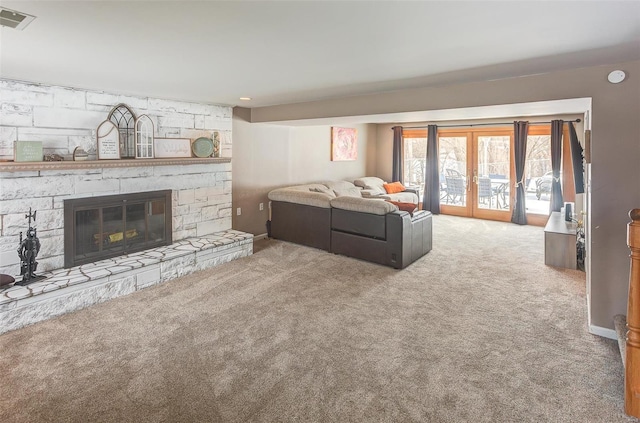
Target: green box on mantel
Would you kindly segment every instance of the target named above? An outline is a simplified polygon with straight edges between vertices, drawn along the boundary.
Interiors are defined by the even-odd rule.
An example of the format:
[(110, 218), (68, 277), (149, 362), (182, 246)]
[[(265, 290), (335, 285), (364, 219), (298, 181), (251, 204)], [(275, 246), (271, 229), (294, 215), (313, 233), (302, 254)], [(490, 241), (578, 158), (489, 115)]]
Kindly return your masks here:
[(14, 158), (15, 162), (39, 162), (43, 161), (43, 145), (41, 141), (14, 141)]

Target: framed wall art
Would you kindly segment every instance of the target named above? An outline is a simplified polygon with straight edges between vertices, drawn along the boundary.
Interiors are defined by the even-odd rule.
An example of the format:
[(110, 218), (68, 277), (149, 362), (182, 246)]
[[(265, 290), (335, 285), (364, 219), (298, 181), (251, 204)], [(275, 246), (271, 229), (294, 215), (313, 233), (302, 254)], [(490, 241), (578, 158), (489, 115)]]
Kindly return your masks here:
[(43, 143), (40, 141), (14, 141), (14, 160), (17, 162), (39, 162), (43, 161)]
[(191, 140), (188, 138), (154, 138), (154, 152), (156, 158), (188, 158), (192, 157), (191, 152)]
[(350, 161), (357, 160), (357, 129), (351, 128), (331, 127), (331, 161)]
[(110, 120), (104, 120), (98, 127), (96, 132), (97, 136), (97, 159), (120, 159), (120, 135), (117, 125)]

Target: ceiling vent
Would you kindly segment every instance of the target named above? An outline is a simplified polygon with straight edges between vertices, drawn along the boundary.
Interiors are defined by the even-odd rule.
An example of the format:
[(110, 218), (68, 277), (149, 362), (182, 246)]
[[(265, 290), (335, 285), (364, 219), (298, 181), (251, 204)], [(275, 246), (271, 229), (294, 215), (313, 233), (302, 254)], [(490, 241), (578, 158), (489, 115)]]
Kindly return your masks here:
[(0, 26), (8, 27), (13, 28), (18, 30), (22, 30), (30, 23), (35, 19), (35, 16), (30, 15), (20, 12), (9, 9), (4, 8), (0, 8)]

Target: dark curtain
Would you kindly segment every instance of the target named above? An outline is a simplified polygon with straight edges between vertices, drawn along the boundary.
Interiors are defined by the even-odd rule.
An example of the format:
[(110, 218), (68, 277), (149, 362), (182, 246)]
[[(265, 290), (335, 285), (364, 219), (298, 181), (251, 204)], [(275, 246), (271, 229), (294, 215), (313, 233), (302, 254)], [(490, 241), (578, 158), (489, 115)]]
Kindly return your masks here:
[(434, 214), (440, 214), (440, 187), (438, 163), (438, 160), (437, 125), (429, 125), (428, 128), (425, 173), (425, 186), (423, 200), (423, 209), (431, 211)]
[(403, 151), (402, 126), (396, 126), (391, 129), (394, 131), (393, 140), (393, 154), (392, 177), (392, 182), (403, 182)]
[(563, 205), (563, 197), (560, 179), (560, 174), (562, 151), (563, 120), (551, 120), (551, 161), (553, 176), (551, 184), (551, 189), (550, 212), (554, 211), (559, 212)]
[(575, 189), (576, 194), (580, 194), (584, 193), (584, 178), (583, 155), (583, 149), (579, 142), (573, 123), (569, 122), (569, 128), (570, 144), (572, 156), (573, 171), (574, 175)]
[(528, 129), (529, 123), (525, 121), (514, 121), (514, 133), (515, 137), (514, 142), (514, 151), (516, 178), (516, 198), (511, 220), (514, 223), (523, 225), (527, 224), (525, 198), (525, 188), (524, 175), (526, 156), (526, 152)]

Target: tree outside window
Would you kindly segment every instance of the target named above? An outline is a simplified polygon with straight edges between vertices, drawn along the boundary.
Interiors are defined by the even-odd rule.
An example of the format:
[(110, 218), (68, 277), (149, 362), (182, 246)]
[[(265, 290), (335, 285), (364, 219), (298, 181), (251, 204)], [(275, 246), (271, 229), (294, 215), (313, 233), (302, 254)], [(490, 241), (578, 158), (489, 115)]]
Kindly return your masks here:
[(412, 138), (404, 137), (404, 164), (403, 185), (414, 188), (419, 189), (419, 197), (422, 197), (424, 188), (425, 180), (426, 151), (427, 145), (427, 138)]

